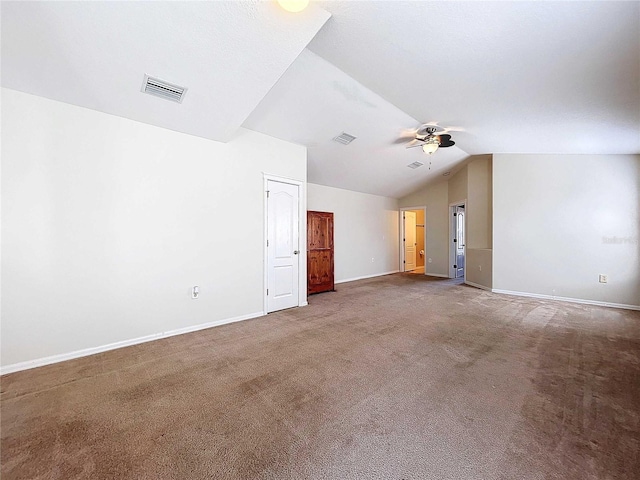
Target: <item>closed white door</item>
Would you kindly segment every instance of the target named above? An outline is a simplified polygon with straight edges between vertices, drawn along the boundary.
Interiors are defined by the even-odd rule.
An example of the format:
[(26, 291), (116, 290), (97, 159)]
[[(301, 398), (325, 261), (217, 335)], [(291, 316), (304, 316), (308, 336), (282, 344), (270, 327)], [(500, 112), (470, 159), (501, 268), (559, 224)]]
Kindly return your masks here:
[(405, 264), (405, 271), (410, 271), (416, 269), (416, 213), (411, 211), (406, 211), (404, 214), (404, 220)]
[(267, 313), (298, 306), (299, 274), (299, 186), (291, 184), (271, 180), (267, 181)]

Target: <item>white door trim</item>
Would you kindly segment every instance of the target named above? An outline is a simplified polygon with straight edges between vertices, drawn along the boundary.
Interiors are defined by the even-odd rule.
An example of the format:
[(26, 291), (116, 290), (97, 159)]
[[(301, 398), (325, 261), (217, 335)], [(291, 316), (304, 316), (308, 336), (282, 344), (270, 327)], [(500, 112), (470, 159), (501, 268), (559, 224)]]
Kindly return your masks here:
[(399, 245), (400, 249), (399, 262), (399, 272), (405, 272), (405, 261), (404, 240), (405, 236), (404, 227), (405, 229), (403, 215), (404, 211), (422, 210), (424, 213), (425, 229), (424, 227), (423, 245), (417, 249), (417, 253), (421, 250), (425, 250), (425, 265), (424, 270), (426, 276), (427, 266), (427, 251), (426, 240), (427, 236), (426, 234), (427, 210), (426, 206), (419, 206), (415, 207), (401, 207), (399, 210), (399, 220), (400, 224), (399, 233)]
[(269, 181), (274, 181), (298, 186), (299, 190), (299, 252), (299, 275), (298, 306), (307, 306), (307, 270), (306, 233), (307, 227), (306, 212), (307, 208), (306, 203), (306, 182), (285, 177), (268, 174), (263, 171), (263, 276), (263, 315), (268, 314), (267, 297), (268, 274), (267, 229), (267, 208), (266, 193)]
[[(449, 209), (448, 213), (449, 219), (449, 235), (448, 239), (449, 251), (449, 278), (456, 278), (456, 272), (453, 266), (456, 261), (456, 253), (453, 242), (453, 220), (452, 220), (455, 207), (460, 206), (465, 206), (464, 225), (465, 238), (467, 235), (467, 214), (468, 210), (467, 205), (467, 199), (466, 199), (449, 204)], [(466, 246), (465, 248), (465, 258), (464, 281), (466, 281), (466, 275), (467, 271), (466, 266)]]

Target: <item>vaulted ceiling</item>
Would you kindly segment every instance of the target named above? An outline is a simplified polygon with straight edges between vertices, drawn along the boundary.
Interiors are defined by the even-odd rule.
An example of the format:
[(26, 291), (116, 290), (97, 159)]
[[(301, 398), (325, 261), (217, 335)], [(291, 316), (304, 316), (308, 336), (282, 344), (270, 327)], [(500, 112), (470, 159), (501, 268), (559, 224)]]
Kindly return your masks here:
[[(309, 182), (399, 198), (461, 164), (469, 155), (488, 153), (640, 153), (640, 2), (541, 2), (313, 1), (309, 9), (297, 14), (285, 12), (274, 2), (2, 2), (2, 86), (218, 141), (228, 141), (241, 126), (308, 147)], [(426, 157), (419, 148), (407, 149), (397, 139), (426, 121), (461, 127), (466, 131), (451, 133), (457, 145)], [(140, 93), (144, 73), (189, 88), (182, 105)], [(344, 131), (357, 137), (349, 146), (338, 144), (331, 139)], [(417, 160), (426, 165), (414, 170), (406, 167)]]

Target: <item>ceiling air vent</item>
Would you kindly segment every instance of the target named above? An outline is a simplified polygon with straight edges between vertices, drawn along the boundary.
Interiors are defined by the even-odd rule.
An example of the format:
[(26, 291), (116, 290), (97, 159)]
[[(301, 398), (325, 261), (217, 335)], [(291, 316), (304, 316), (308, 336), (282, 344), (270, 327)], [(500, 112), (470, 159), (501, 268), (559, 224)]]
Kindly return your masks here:
[(424, 165), (424, 164), (418, 161), (417, 161), (407, 165), (407, 166), (412, 169), (415, 169), (419, 167)]
[(181, 104), (187, 89), (150, 76), (145, 74), (142, 88), (142, 92), (156, 96), (179, 103)]
[(351, 143), (352, 141), (356, 139), (356, 137), (352, 135), (343, 132), (332, 140), (342, 144), (347, 145)]

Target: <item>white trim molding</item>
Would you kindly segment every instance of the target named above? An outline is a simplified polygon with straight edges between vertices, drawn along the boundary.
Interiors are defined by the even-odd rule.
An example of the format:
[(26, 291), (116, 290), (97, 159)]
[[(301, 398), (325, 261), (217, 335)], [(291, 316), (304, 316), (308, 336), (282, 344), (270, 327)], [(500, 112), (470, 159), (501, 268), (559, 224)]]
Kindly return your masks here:
[(492, 292), (494, 291), (489, 287), (479, 284), (465, 280), (464, 283), (465, 284), (466, 284), (473, 287), (485, 290)]
[(623, 304), (590, 300), (556, 296), (523, 292), (512, 291), (499, 289), (492, 289), (491, 291), (495, 293), (517, 296), (535, 298), (549, 300), (555, 300), (567, 302), (591, 305), (632, 310), (640, 310), (640, 305)]
[(444, 278), (450, 278), (449, 275), (445, 274), (435, 273), (425, 272), (426, 277), (427, 276), (430, 276)]
[(393, 270), (395, 271), (391, 271), (380, 273), (368, 275), (356, 277), (335, 281), (334, 284), (346, 283), (349, 282), (359, 280), (370, 278), (399, 273), (399, 270)]
[(108, 351), (161, 339), (193, 332), (227, 324), (259, 317), (263, 316), (263, 312), (256, 312), (250, 314), (219, 320), (193, 326), (168, 331), (113, 343), (104, 345), (46, 357), (8, 365), (0, 367), (0, 375), (3, 375), (65, 361), (92, 355)]

